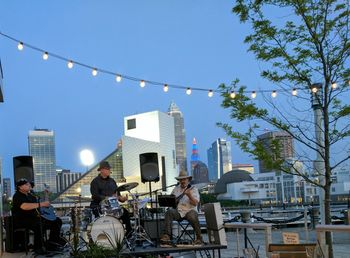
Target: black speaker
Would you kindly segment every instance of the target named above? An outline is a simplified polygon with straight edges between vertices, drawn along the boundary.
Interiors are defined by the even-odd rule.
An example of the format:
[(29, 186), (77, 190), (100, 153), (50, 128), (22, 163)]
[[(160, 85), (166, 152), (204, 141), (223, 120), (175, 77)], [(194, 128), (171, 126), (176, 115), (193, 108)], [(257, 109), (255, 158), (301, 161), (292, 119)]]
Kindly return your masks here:
[(143, 153), (139, 155), (140, 161), (141, 176), (141, 180), (143, 183), (148, 182), (156, 182), (160, 180), (159, 175), (158, 158), (158, 154), (153, 152), (148, 152), (150, 153)]
[[(144, 220), (144, 228), (147, 233), (152, 240), (156, 240), (160, 239), (160, 237), (164, 232), (164, 219), (159, 219), (158, 222), (158, 226), (157, 224), (157, 220)], [(157, 225), (158, 227), (158, 233), (157, 230)]]
[(15, 156), (17, 157), (13, 157), (14, 178), (14, 180), (15, 185), (17, 181), (22, 178), (26, 178), (29, 182), (33, 182), (34, 184), (34, 175), (33, 164), (33, 160), (32, 156)]

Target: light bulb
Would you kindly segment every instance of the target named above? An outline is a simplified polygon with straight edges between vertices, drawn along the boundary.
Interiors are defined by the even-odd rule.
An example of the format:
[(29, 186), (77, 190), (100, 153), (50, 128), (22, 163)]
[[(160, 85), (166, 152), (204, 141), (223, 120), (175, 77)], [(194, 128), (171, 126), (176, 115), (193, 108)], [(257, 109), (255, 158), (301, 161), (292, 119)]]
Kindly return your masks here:
[(191, 95), (192, 91), (191, 88), (187, 88), (186, 91), (186, 93), (187, 95)]
[(121, 75), (117, 75), (116, 78), (116, 80), (117, 82), (121, 82), (122, 78)]
[(73, 63), (74, 62), (70, 60), (67, 64), (67, 67), (70, 69), (72, 69), (74, 65)]
[(49, 56), (48, 57), (48, 52), (45, 52), (42, 57), (44, 60), (47, 60)]
[(210, 90), (208, 92), (208, 97), (213, 97), (213, 92), (214, 91)]
[(168, 92), (169, 88), (167, 84), (164, 84), (163, 89), (164, 92)]
[(144, 85), (146, 85), (144, 80), (141, 80), (140, 83), (140, 87), (142, 87), (142, 88), (146, 86)]
[(236, 96), (236, 93), (233, 91), (231, 91), (230, 96), (233, 100)]
[(332, 82), (331, 87), (333, 90), (337, 88), (337, 83), (333, 83)]
[(17, 47), (19, 51), (20, 49), (20, 51), (23, 50), (24, 47), (23, 42), (19, 42)]
[(316, 93), (318, 91), (317, 87), (313, 87), (312, 90), (313, 93)]
[(92, 75), (95, 76), (96, 76), (98, 72), (96, 68), (95, 67), (92, 71)]
[(295, 96), (297, 95), (297, 89), (294, 88), (292, 91), (292, 95)]
[(256, 92), (254, 90), (251, 94), (251, 98), (254, 98), (252, 99), (256, 98)]
[(277, 95), (277, 92), (275, 90), (273, 91), (272, 91), (271, 95), (274, 99)]

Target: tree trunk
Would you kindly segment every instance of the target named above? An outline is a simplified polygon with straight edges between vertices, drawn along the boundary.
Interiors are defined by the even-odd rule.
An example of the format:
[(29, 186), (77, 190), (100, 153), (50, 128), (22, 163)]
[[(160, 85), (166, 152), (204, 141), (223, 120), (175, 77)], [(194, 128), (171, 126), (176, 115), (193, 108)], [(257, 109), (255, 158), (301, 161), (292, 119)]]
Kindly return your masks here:
[[(331, 219), (331, 210), (330, 203), (331, 205), (330, 190), (331, 186), (330, 181), (330, 176), (327, 176), (327, 168), (326, 170), (325, 191), (325, 210), (320, 212), (324, 212), (325, 214), (325, 224), (329, 224), (330, 225), (332, 224)], [(333, 258), (333, 247), (332, 236), (331, 232), (326, 232), (326, 243), (328, 246), (328, 250), (329, 258)]]

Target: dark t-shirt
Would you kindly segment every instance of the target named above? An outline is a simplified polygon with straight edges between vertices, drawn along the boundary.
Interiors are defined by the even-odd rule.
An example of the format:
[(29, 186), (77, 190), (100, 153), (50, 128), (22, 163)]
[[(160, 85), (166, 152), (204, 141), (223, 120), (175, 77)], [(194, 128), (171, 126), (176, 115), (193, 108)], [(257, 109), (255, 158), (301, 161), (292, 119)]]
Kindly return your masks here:
[(36, 209), (28, 210), (24, 210), (19, 207), (24, 203), (37, 203), (37, 201), (36, 197), (29, 193), (27, 194), (22, 193), (18, 191), (17, 190), (13, 197), (12, 215), (18, 219), (25, 219), (29, 218), (38, 217), (38, 214), (40, 214)]
[(102, 200), (103, 200), (107, 197), (111, 196), (117, 192), (117, 187), (116, 183), (114, 179), (109, 177), (105, 178), (103, 178), (99, 175), (93, 179), (90, 185), (90, 189), (92, 197), (91, 207), (92, 206), (98, 206)]

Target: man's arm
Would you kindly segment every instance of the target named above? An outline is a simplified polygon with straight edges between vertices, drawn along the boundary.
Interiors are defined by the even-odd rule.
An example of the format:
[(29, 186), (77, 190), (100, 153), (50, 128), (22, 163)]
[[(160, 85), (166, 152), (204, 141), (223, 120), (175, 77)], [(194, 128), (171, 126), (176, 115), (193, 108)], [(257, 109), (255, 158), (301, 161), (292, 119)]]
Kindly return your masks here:
[(36, 209), (40, 207), (48, 207), (50, 205), (49, 201), (44, 201), (46, 202), (40, 202), (40, 206), (39, 207), (39, 203), (22, 203), (20, 206), (21, 209), (24, 210), (31, 210)]
[(197, 206), (199, 203), (199, 193), (197, 189), (196, 188), (192, 188), (194, 189), (188, 190), (185, 191), (185, 195), (187, 195), (191, 204), (195, 206)]

